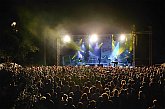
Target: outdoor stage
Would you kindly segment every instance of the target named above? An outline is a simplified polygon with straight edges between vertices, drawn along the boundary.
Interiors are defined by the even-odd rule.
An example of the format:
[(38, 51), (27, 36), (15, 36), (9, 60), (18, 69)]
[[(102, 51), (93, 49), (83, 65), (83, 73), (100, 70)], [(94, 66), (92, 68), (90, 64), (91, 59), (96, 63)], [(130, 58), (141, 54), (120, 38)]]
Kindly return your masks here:
[[(107, 35), (99, 37), (99, 40), (96, 40), (96, 38), (93, 38), (95, 41), (96, 42), (92, 42), (92, 40), (87, 40), (87, 38), (91, 38), (93, 36), (81, 37), (76, 37), (75, 42), (76, 47), (74, 48), (79, 48), (74, 51), (73, 55), (65, 56), (62, 57), (62, 64), (65, 65), (75, 65), (73, 66), (80, 65), (99, 66), (132, 66), (133, 60), (133, 39), (131, 34), (110, 34), (108, 35)], [(96, 37), (96, 35), (94, 36)]]

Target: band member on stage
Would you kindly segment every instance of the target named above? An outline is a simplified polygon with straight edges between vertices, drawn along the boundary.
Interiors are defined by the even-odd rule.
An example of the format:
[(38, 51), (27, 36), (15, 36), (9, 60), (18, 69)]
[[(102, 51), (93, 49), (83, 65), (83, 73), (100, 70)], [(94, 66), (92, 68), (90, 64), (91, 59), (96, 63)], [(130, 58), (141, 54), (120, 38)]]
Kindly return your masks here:
[(98, 60), (99, 66), (101, 62), (101, 59), (99, 57)]
[(114, 60), (114, 67), (118, 65), (118, 61), (117, 56)]

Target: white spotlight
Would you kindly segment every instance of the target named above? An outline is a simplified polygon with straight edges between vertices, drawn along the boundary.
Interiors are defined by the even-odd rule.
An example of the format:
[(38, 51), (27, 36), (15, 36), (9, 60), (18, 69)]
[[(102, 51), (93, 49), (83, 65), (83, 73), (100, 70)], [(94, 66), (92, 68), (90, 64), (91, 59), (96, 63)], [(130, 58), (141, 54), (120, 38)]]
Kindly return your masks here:
[(127, 37), (123, 34), (121, 34), (120, 37), (120, 41), (124, 42), (126, 38)]
[(16, 25), (16, 22), (12, 22), (11, 25), (13, 27), (17, 26)]
[(63, 42), (65, 43), (69, 43), (71, 40), (70, 36), (69, 35), (65, 35), (63, 38)]
[(98, 41), (98, 35), (96, 34), (92, 34), (94, 35), (90, 35), (90, 37), (89, 41), (92, 43), (94, 43)]

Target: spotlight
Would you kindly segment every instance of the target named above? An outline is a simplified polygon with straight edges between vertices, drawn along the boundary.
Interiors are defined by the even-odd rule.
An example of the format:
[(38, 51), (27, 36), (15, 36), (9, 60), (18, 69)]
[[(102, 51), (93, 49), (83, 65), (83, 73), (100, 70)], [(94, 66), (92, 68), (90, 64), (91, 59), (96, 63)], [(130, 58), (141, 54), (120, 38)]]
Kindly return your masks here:
[(121, 34), (120, 37), (120, 41), (123, 42), (125, 41), (126, 37), (124, 34)]
[(94, 43), (98, 41), (98, 35), (96, 34), (92, 34), (94, 35), (90, 35), (90, 37), (89, 41), (92, 43)]
[(13, 27), (17, 26), (16, 25), (16, 22), (12, 22), (11, 25)]
[(65, 43), (69, 43), (71, 40), (70, 36), (69, 35), (65, 35), (63, 38), (63, 42)]

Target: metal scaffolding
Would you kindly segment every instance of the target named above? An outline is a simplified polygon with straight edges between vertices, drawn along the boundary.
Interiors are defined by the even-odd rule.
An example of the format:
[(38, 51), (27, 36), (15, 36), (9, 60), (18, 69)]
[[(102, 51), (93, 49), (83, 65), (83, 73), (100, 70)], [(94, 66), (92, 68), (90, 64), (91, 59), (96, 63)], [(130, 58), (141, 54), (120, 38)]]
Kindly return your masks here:
[(56, 63), (58, 67), (60, 64), (60, 60), (61, 50), (60, 43), (61, 39), (59, 38), (57, 38), (57, 51), (56, 60), (57, 62)]

